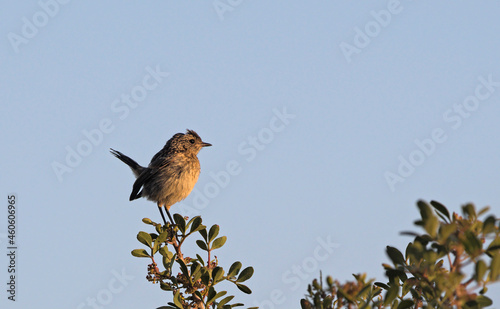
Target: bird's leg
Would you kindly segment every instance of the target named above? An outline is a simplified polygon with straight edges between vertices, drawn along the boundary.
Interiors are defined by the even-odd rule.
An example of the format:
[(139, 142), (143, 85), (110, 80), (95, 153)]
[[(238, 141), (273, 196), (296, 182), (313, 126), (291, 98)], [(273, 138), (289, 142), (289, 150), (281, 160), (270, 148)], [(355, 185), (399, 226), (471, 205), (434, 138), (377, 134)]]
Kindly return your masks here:
[(168, 216), (172, 224), (175, 224), (174, 221), (171, 216), (167, 207), (165, 209)]
[[(169, 212), (169, 206), (166, 206), (165, 204), (165, 210), (168, 216), (170, 221), (171, 221), (171, 225), (175, 225), (174, 221), (171, 216)], [(177, 244), (180, 244), (180, 242), (176, 231), (175, 233), (175, 239), (177, 240)], [(163, 217), (163, 212), (162, 215)], [(175, 248), (175, 245), (174, 246)]]
[[(158, 208), (163, 220), (165, 225), (167, 225), (167, 223), (165, 217), (163, 213), (162, 208), (160, 204), (158, 204)], [(169, 217), (170, 219), (170, 215), (169, 213)], [(168, 211), (167, 212), (168, 214)]]

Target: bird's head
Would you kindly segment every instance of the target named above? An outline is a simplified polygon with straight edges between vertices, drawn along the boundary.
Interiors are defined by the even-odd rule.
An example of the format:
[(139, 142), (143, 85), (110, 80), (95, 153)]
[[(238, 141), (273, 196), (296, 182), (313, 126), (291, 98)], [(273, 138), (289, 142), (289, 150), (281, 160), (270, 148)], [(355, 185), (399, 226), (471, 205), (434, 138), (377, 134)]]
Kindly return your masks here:
[(188, 152), (198, 154), (202, 147), (213, 146), (209, 143), (203, 142), (199, 135), (194, 131), (188, 129), (186, 133), (178, 133), (173, 136), (167, 143), (167, 147), (172, 151), (177, 152)]

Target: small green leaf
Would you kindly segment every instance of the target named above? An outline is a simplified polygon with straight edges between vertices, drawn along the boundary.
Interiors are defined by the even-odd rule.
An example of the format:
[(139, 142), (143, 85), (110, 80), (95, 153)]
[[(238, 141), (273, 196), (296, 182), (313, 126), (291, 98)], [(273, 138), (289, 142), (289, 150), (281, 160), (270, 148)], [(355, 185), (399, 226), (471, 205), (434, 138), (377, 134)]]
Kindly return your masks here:
[(398, 234), (406, 236), (411, 236), (415, 237), (419, 236), (419, 234), (411, 231), (403, 231)]
[(142, 221), (146, 224), (153, 225), (153, 223), (151, 219), (147, 218), (143, 218)]
[(500, 234), (499, 236), (495, 236), (497, 237), (492, 241), (491, 242), (488, 246), (488, 251), (493, 251), (499, 248), (500, 248)]
[(404, 309), (411, 308), (414, 304), (413, 300), (407, 299), (403, 300), (398, 306), (397, 309)]
[(212, 277), (215, 282), (221, 281), (220, 280), (223, 276), (224, 275), (224, 271), (222, 267), (217, 266), (217, 267), (214, 268), (212, 272)]
[(490, 208), (491, 207), (487, 206), (481, 209), (477, 212), (477, 217), (481, 216), (482, 215), (490, 210)]
[(305, 299), (301, 299), (300, 304), (301, 302), (301, 309), (312, 309), (314, 308), (312, 304), (308, 301)]
[(201, 278), (202, 274), (201, 270), (201, 266), (198, 264), (194, 264), (191, 266), (198, 265), (198, 267), (195, 267), (194, 271), (192, 266), (191, 271), (192, 281), (195, 282), (199, 279)]
[(480, 305), (480, 308), (487, 307), (487, 306), (491, 306), (493, 303), (491, 299), (483, 295), (481, 295), (476, 298), (476, 302)]
[(239, 289), (243, 292), (247, 294), (251, 294), (252, 292), (247, 286), (239, 283), (236, 284)]
[(194, 261), (191, 265), (190, 270), (191, 275), (195, 275), (194, 274), (200, 271), (201, 267), (201, 266), (195, 259)]
[(173, 289), (170, 286), (170, 285), (163, 283), (165, 282), (160, 281), (160, 288), (163, 290), (167, 291), (171, 291)]
[(140, 231), (137, 235), (137, 239), (142, 243), (150, 248), (152, 248), (152, 238), (150, 234), (142, 231)]
[(202, 250), (208, 251), (208, 248), (206, 244), (203, 240), (197, 240), (196, 243)]
[(490, 265), (489, 269), (490, 269), (489, 277), (491, 281), (496, 281), (498, 278), (500, 274), (500, 254), (495, 254), (492, 259)]
[(414, 241), (416, 242), (410, 243), (408, 245), (406, 251), (406, 255), (409, 260), (410, 264), (416, 263), (420, 263), (420, 261), (423, 257), (423, 254), (424, 250), (423, 245), (418, 241)]
[(190, 232), (191, 233), (198, 232), (202, 230), (205, 230), (205, 235), (206, 233), (206, 226), (202, 224), (200, 225), (195, 229)]
[(371, 289), (371, 284), (365, 284), (363, 288), (357, 293), (356, 298), (360, 298), (365, 296)]
[(189, 221), (188, 225), (190, 225), (190, 233), (192, 233), (198, 231), (198, 227), (199, 229), (202, 225), (202, 219), (200, 216), (196, 216)]
[(236, 281), (237, 282), (243, 282), (251, 278), (254, 272), (254, 271), (253, 267), (247, 267), (241, 272)]
[(179, 265), (181, 270), (185, 277), (189, 278), (189, 272), (187, 267), (183, 260), (179, 259), (176, 260)]
[[(208, 292), (207, 296), (209, 300), (215, 296), (216, 295), (216, 291), (215, 290), (213, 287), (210, 287), (208, 291)], [(210, 301), (206, 303), (208, 304), (212, 302), (210, 302)]]
[(169, 273), (171, 273), (173, 265), (175, 261), (175, 255), (173, 255), (172, 258), (169, 258), (165, 256), (162, 257), (162, 261), (163, 265), (168, 272)]
[(219, 233), (219, 227), (218, 225), (214, 225), (210, 228), (208, 236), (208, 241), (209, 243), (212, 242)]
[(439, 235), (442, 241), (442, 243), (446, 241), (451, 235), (453, 233), (457, 230), (457, 226), (456, 223), (444, 223), (440, 225), (439, 231)]
[(386, 251), (389, 257), (395, 266), (400, 265), (405, 265), (405, 260), (402, 253), (396, 248), (395, 247), (387, 246), (386, 249)]
[(154, 256), (158, 251), (160, 247), (160, 244), (155, 242), (153, 246), (152, 256)]
[(199, 232), (205, 241), (208, 242), (208, 239), (207, 232), (206, 228), (199, 230)]
[(332, 287), (334, 282), (332, 277), (331, 276), (327, 276), (326, 281), (330, 288), (331, 287)]
[(168, 230), (166, 230), (162, 232), (155, 240), (155, 242), (160, 243), (162, 243), (166, 241), (168, 236)]
[(229, 270), (228, 273), (228, 277), (233, 277), (237, 275), (242, 266), (242, 263), (238, 261), (236, 262), (235, 262), (231, 265)]
[(439, 212), (436, 212), (437, 216), (443, 221), (441, 222), (447, 223), (448, 221), (448, 219), (443, 215)]
[[(207, 303), (208, 304), (210, 304), (214, 302), (219, 298), (227, 294), (227, 292), (226, 291), (222, 291), (216, 294), (211, 297), (209, 296)], [(213, 289), (212, 286), (211, 289)]]
[(390, 287), (386, 284), (381, 282), (375, 282), (374, 285), (382, 288), (386, 290), (390, 289), (388, 288)]
[(180, 290), (177, 290), (177, 291), (174, 296), (174, 303), (177, 307), (181, 308), (185, 308), (184, 307), (181, 300), (180, 295)]
[(171, 260), (173, 257), (174, 253), (172, 253), (172, 252), (168, 250), (167, 246), (164, 246), (159, 249), (159, 253), (164, 257), (165, 257), (169, 260)]
[(349, 302), (354, 303), (355, 301), (352, 296), (343, 289), (339, 287), (337, 291), (337, 296), (339, 295), (348, 300)]
[[(318, 281), (317, 279), (314, 279), (312, 283), (312, 285), (315, 289), (319, 291), (322, 290), (322, 286), (321, 285)], [(243, 272), (242, 273), (243, 275)], [(237, 281), (238, 283), (238, 280)]]
[(500, 245), (494, 245), (496, 246), (492, 246), (487, 249), (487, 253), (491, 253), (491, 251), (494, 251), (500, 249)]
[[(322, 308), (333, 308), (332, 305), (333, 301), (333, 297), (331, 295), (327, 295), (323, 300)], [(362, 309), (361, 307), (360, 309)]]
[(422, 219), (420, 222), (416, 222), (415, 224), (420, 225), (422, 225), (426, 231), (431, 237), (435, 237), (437, 233), (437, 229), (439, 225), (439, 221), (432, 210), (429, 206), (428, 204), (421, 200), (417, 202), (417, 205), (420, 210), (421, 215)]
[(491, 215), (492, 216), (487, 217), (484, 222), (483, 225), (483, 234), (485, 234), (485, 235), (496, 231), (496, 225), (495, 227), (496, 220), (495, 216)]
[(475, 206), (472, 204), (470, 203), (463, 206), (462, 207), (463, 214), (468, 218), (471, 219), (476, 219), (477, 217), (476, 211), (475, 210)]
[(418, 202), (417, 200), (417, 207), (419, 208), (421, 215), (422, 220), (425, 220), (433, 215), (432, 211), (428, 204), (424, 201), (423, 200), (419, 200)]
[(180, 215), (176, 213), (173, 216), (175, 222), (182, 234), (185, 234), (186, 226), (186, 222), (184, 218)]
[(400, 296), (404, 297), (413, 287), (418, 281), (418, 280), (413, 277), (412, 278), (408, 278), (408, 279), (404, 281), (402, 288), (402, 295)]
[(146, 250), (142, 249), (136, 249), (131, 251), (131, 254), (136, 257), (150, 257), (150, 256), (147, 252)]
[(202, 275), (201, 276), (202, 283), (207, 286), (209, 285), (211, 277), (210, 278), (210, 274), (205, 268), (201, 268)]
[(373, 299), (382, 293), (383, 289), (379, 288), (380, 287), (375, 287), (374, 290), (374, 292), (372, 296), (371, 295), (371, 299)]
[(213, 244), (212, 245), (211, 249), (217, 249), (223, 246), (225, 243), (227, 239), (227, 238), (225, 235), (214, 240)]
[(482, 242), (478, 239), (474, 233), (469, 230), (465, 231), (465, 239), (461, 239), (461, 241), (464, 246), (467, 253), (473, 257), (474, 257), (482, 253)]
[(197, 259), (201, 265), (204, 265), (204, 261), (202, 257), (200, 255), (196, 254)]
[(475, 265), (475, 270), (474, 277), (475, 279), (478, 283), (482, 281), (485, 274), (487, 270), (487, 266), (485, 262), (483, 260), (479, 260)]
[(159, 235), (159, 236), (154, 239), (154, 245), (153, 254), (155, 254), (163, 243), (165, 242), (168, 235), (168, 231), (166, 230)]
[(437, 210), (442, 214), (450, 221), (450, 216), (448, 211), (446, 207), (442, 204), (436, 201), (432, 200), (431, 202), (430, 200), (430, 204)]
[(392, 285), (386, 293), (384, 301), (384, 305), (388, 305), (393, 302), (394, 299), (398, 296), (399, 288), (397, 285)]
[(233, 296), (228, 296), (226, 297), (220, 301), (219, 302), (217, 305), (217, 308), (221, 308), (235, 297)]
[(173, 217), (175, 225), (176, 224), (180, 224), (183, 220), (185, 224), (185, 222), (184, 217), (177, 213), (174, 213)]

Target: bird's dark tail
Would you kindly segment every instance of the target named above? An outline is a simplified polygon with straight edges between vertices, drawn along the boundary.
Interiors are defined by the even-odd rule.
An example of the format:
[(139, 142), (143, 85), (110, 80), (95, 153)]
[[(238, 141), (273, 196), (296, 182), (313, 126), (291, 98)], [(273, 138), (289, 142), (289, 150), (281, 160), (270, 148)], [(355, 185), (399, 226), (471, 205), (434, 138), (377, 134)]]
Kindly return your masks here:
[(144, 167), (140, 166), (136, 161), (118, 151), (115, 150), (111, 148), (110, 149), (111, 154), (112, 154), (130, 167), (136, 176), (137, 178), (144, 169)]

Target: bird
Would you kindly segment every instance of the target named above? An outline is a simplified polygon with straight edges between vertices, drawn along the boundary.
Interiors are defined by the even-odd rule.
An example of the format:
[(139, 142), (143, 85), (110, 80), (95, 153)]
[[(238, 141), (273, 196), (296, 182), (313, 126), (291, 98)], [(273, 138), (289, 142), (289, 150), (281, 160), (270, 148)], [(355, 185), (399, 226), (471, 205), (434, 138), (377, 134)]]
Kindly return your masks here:
[(200, 163), (197, 155), (203, 147), (213, 146), (212, 144), (204, 142), (195, 131), (187, 129), (186, 133), (176, 133), (168, 140), (163, 148), (157, 153), (153, 157), (147, 168), (143, 167), (131, 158), (116, 150), (110, 148), (110, 152), (117, 158), (129, 166), (136, 177), (129, 200), (132, 201), (144, 197), (151, 201), (156, 202), (165, 225), (167, 225), (162, 209), (164, 207), (172, 224), (174, 223), (169, 211), (172, 205), (185, 199), (191, 192), (198, 180), (200, 172)]

